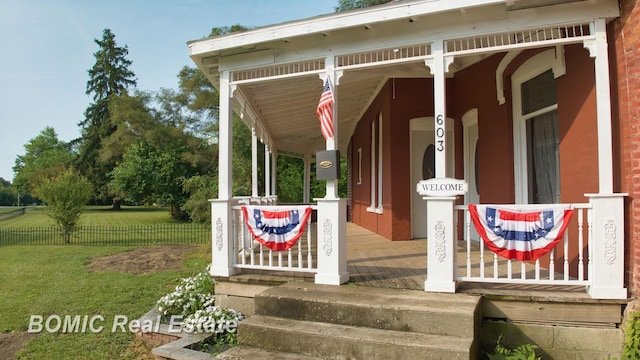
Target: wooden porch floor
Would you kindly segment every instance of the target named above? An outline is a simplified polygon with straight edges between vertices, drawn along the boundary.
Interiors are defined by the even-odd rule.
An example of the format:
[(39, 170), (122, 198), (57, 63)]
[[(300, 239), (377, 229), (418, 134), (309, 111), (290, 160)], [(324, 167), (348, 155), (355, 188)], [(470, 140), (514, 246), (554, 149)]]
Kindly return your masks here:
[(390, 241), (370, 231), (352, 223), (347, 223), (347, 266), (350, 276), (350, 281), (361, 285), (375, 287), (423, 290), (426, 277), (427, 253), (427, 240)]
[[(390, 241), (370, 231), (352, 223), (347, 223), (347, 265), (351, 282), (365, 286), (404, 289), (424, 290), (424, 282), (426, 278), (427, 254), (427, 239), (402, 241)], [(463, 282), (458, 284), (457, 292), (484, 295), (508, 296), (513, 299), (551, 301), (592, 302), (584, 286), (531, 285), (491, 283)], [(466, 249), (461, 241), (458, 248), (458, 273), (463, 274), (466, 270)], [(480, 251), (473, 251), (471, 258), (472, 264), (480, 264)], [(533, 265), (526, 269), (527, 272), (533, 271)], [(519, 269), (513, 276), (519, 277)], [(478, 272), (478, 265), (475, 266), (474, 272)]]

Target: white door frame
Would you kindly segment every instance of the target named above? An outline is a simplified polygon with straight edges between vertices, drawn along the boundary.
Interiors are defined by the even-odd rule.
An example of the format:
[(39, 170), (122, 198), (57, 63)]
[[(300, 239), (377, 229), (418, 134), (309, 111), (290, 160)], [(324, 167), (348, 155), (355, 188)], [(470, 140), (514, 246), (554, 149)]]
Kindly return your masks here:
[[(468, 111), (462, 116), (463, 132), (464, 175), (464, 179), (468, 184), (468, 190), (464, 197), (464, 205), (480, 203), (479, 191), (476, 185), (477, 181), (476, 164), (477, 160), (478, 162), (476, 148), (479, 140), (478, 121), (478, 110), (475, 108)], [(471, 226), (471, 232), (470, 236), (472, 241), (479, 241), (479, 236), (474, 226)]]
[(476, 184), (476, 172), (475, 167), (477, 159), (475, 151), (479, 137), (478, 130), (478, 112), (477, 107), (466, 112), (462, 117), (463, 131), (463, 142), (464, 164), (464, 178), (468, 185), (468, 191), (464, 196), (465, 205), (472, 203), (479, 203), (479, 193)]

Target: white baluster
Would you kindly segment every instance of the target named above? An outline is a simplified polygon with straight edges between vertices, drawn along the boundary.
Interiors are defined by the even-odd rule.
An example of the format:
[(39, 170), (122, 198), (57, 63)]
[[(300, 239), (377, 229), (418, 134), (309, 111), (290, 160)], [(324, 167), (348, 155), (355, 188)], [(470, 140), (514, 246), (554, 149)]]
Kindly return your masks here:
[(583, 255), (584, 247), (583, 224), (583, 210), (581, 207), (578, 211), (578, 280), (583, 281), (584, 279), (584, 264), (583, 260), (584, 256)]

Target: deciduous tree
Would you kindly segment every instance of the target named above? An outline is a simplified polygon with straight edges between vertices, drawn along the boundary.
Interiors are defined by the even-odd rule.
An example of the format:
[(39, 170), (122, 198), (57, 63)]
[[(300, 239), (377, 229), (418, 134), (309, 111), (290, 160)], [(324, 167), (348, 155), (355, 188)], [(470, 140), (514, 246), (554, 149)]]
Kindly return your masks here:
[(184, 211), (188, 214), (191, 221), (201, 223), (211, 223), (211, 208), (208, 200), (217, 197), (218, 179), (216, 176), (206, 175), (197, 175), (183, 180), (183, 190), (190, 195), (181, 208)]
[(10, 182), (1, 177), (0, 178), (0, 206), (12, 206), (17, 204), (17, 192), (13, 186)]
[(59, 174), (70, 166), (72, 161), (72, 152), (69, 144), (59, 140), (55, 131), (52, 127), (46, 127), (39, 135), (31, 139), (28, 143), (24, 145), (25, 150), (25, 154), (17, 156), (13, 169), (14, 174), (13, 184), (20, 195), (33, 194), (36, 187), (44, 180)]
[(183, 160), (181, 155), (184, 148), (178, 144), (174, 146), (164, 148), (155, 146), (144, 141), (139, 141), (128, 148), (123, 157), (122, 162), (117, 165), (111, 173), (113, 179), (110, 184), (116, 192), (123, 195), (126, 200), (136, 203), (153, 204), (166, 204), (171, 206), (171, 216), (175, 219), (181, 219), (183, 215), (180, 208), (186, 199), (186, 195), (183, 190), (182, 185), (183, 178), (189, 177), (193, 174), (188, 164)]
[(71, 170), (67, 170), (57, 176), (45, 179), (39, 183), (35, 191), (38, 197), (46, 202), (47, 206), (48, 214), (55, 222), (65, 243), (69, 243), (72, 235), (75, 230), (83, 208), (92, 196), (92, 187), (88, 180), (84, 177)]

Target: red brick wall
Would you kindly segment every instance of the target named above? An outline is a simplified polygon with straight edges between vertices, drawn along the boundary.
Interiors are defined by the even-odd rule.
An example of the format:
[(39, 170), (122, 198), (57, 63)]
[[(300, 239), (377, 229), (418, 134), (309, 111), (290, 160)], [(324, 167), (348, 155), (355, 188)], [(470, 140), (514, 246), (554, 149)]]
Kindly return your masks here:
[[(370, 106), (358, 123), (352, 139), (351, 157), (357, 162), (359, 148), (362, 152), (362, 182), (357, 184), (357, 171), (353, 171), (351, 180), (353, 184), (352, 195), (352, 216), (353, 222), (385, 237), (391, 239), (392, 228), (391, 224), (392, 214), (390, 197), (389, 164), (388, 158), (383, 158), (383, 174), (385, 178), (383, 182), (383, 214), (366, 211), (371, 204), (371, 171), (377, 171), (377, 164), (371, 169), (371, 123), (376, 121), (376, 138), (379, 133), (377, 129), (378, 114), (383, 113), (383, 147), (386, 157), (391, 144), (388, 132), (390, 121), (390, 87), (387, 83), (381, 90), (376, 99)], [(376, 147), (376, 157), (378, 151)]]
[(180, 338), (179, 336), (155, 332), (136, 332), (136, 336), (143, 341), (150, 347), (153, 348), (167, 344)]
[[(558, 102), (558, 126), (560, 145), (561, 203), (583, 203), (588, 201), (584, 194), (598, 192), (597, 144), (598, 140), (597, 123), (597, 107), (595, 95), (595, 64), (588, 51), (580, 44), (564, 45), (566, 68), (566, 74), (558, 78), (556, 83)], [(573, 226), (577, 227), (575, 217)]]
[[(433, 84), (431, 79), (396, 79), (388, 82), (381, 90), (359, 122), (351, 140), (351, 158), (356, 162), (358, 158), (358, 149), (362, 150), (362, 184), (357, 184), (358, 172), (354, 169), (351, 176), (352, 188), (352, 222), (377, 233), (390, 240), (409, 240), (411, 236), (411, 187), (409, 174), (410, 142), (409, 120), (416, 117), (433, 116)], [(371, 191), (371, 122), (376, 121), (382, 112), (383, 124), (383, 214), (366, 211), (370, 205)]]
[[(448, 97), (448, 101), (455, 101), (450, 114), (456, 121), (456, 161), (457, 165), (456, 178), (463, 178), (464, 174), (461, 118), (468, 111), (474, 108), (478, 108), (479, 140), (479, 175), (480, 201), (486, 203), (513, 203), (515, 196), (513, 177), (513, 131), (510, 102), (500, 106), (497, 100), (495, 74), (496, 69), (504, 54), (495, 54), (472, 66), (457, 72), (451, 87), (454, 95)], [(505, 95), (509, 98), (510, 88), (505, 88)], [(505, 81), (505, 87), (509, 84), (508, 77)]]
[(614, 151), (619, 152), (620, 162), (615, 164), (618, 169), (622, 168), (621, 177), (615, 183), (616, 189), (629, 194), (626, 211), (627, 236), (625, 245), (627, 249), (627, 284), (633, 297), (640, 297), (640, 242), (638, 238), (640, 231), (640, 205), (636, 200), (640, 194), (640, 6), (636, 0), (620, 0), (621, 17), (610, 24), (609, 31), (610, 62), (612, 70), (612, 92), (617, 101), (612, 104), (614, 130), (618, 129), (619, 138), (614, 138)]

